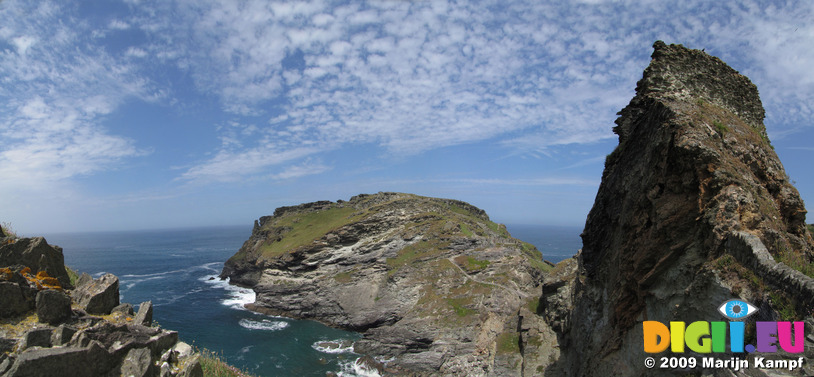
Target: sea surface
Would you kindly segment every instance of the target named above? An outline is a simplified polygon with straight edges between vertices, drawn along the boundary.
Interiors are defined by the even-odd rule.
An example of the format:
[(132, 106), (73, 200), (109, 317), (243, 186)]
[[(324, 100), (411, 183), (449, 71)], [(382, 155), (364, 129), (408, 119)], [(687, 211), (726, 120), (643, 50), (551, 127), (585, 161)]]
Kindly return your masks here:
[[(331, 328), (316, 322), (263, 315), (244, 310), (243, 304), (255, 301), (252, 290), (232, 286), (216, 277), (220, 272), (224, 261), (234, 254), (250, 235), (251, 226), (227, 227), (143, 231), (56, 234), (45, 234), (47, 242), (63, 247), (66, 265), (80, 272), (86, 272), (96, 277), (108, 272), (120, 277), (121, 301), (130, 303), (137, 307), (141, 302), (151, 300), (154, 306), (154, 320), (162, 327), (178, 331), (182, 341), (217, 352), (231, 364), (258, 376), (325, 376), (327, 372), (334, 372), (341, 376), (371, 376), (354, 365), (359, 355), (352, 353), (352, 347), (326, 348), (321, 342), (331, 341), (347, 344), (359, 338), (358, 334)], [(513, 236), (533, 244), (543, 252), (544, 259), (554, 262), (570, 257), (581, 247), (578, 228), (511, 225), (507, 227)]]

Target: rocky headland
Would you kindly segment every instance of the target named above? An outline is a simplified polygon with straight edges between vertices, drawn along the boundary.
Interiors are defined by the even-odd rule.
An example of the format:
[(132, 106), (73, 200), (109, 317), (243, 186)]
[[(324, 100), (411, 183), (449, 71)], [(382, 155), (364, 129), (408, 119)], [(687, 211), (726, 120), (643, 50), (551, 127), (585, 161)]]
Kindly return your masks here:
[(372, 195), (358, 195), (347, 201), (322, 201), (277, 209), (272, 216), (261, 217), (255, 224), (252, 235), (235, 255), (226, 262), (221, 276), (239, 284), (253, 287), (257, 295), (256, 302), (247, 307), (260, 312), (297, 318), (314, 319), (336, 327), (360, 332), (364, 336), (354, 346), (356, 352), (374, 356), (385, 363), (375, 366), (385, 373), (419, 375), (534, 375), (557, 357), (556, 336), (536, 312), (544, 273), (551, 268), (535, 247), (511, 237), (504, 226), (491, 222), (484, 211), (461, 201), (431, 198), (399, 193), (380, 193)]
[(153, 308), (151, 302), (140, 303), (137, 312), (132, 305), (119, 302), (119, 279), (110, 273), (95, 279), (86, 274), (71, 277), (64, 264), (62, 249), (48, 244), (44, 238), (20, 238), (0, 234), (0, 377), (74, 376), (78, 377), (97, 376), (171, 376), (186, 377), (203, 376), (199, 355), (189, 345), (178, 340), (178, 333), (153, 326), (152, 319)]
[[(578, 257), (562, 268), (571, 270), (554, 284), (545, 286), (546, 317), (557, 321), (562, 355), (556, 366), (574, 376), (628, 376), (686, 374), (726, 376), (743, 375), (812, 375), (814, 287), (812, 262), (814, 257), (814, 243), (805, 223), (806, 211), (797, 191), (791, 184), (763, 126), (764, 112), (755, 84), (717, 58), (697, 50), (656, 42), (651, 62), (636, 87), (636, 95), (620, 113), (613, 130), (619, 136), (619, 145), (607, 158), (600, 188), (582, 234), (583, 248)], [(667, 322), (722, 321), (716, 309), (724, 302), (735, 297), (759, 307), (758, 314), (747, 319), (747, 342), (754, 342), (754, 321), (806, 320), (806, 354), (752, 354), (739, 357), (808, 358), (804, 368), (793, 371), (751, 369), (745, 372), (719, 369), (686, 371), (648, 370), (644, 363), (642, 321), (649, 320)]]
[[(255, 222), (252, 236), (225, 265), (221, 277), (255, 289), (258, 300), (248, 308), (264, 313), (316, 320), (363, 334), (354, 350), (374, 357), (380, 373), (397, 375), (520, 376), (628, 376), (673, 375), (721, 376), (814, 375), (814, 241), (805, 220), (806, 211), (797, 191), (790, 183), (764, 129), (764, 111), (755, 84), (720, 60), (701, 51), (659, 42), (628, 106), (621, 110), (614, 129), (620, 143), (606, 160), (602, 181), (583, 233), (583, 250), (552, 268), (534, 247), (513, 238), (481, 210), (463, 202), (395, 193), (356, 196), (349, 201), (325, 201), (280, 208)], [(802, 367), (791, 371), (756, 367), (748, 369), (647, 369), (643, 347), (642, 321), (723, 321), (717, 308), (730, 299), (742, 299), (758, 307), (759, 312), (747, 319), (746, 342), (755, 342), (755, 321), (805, 321), (807, 334), (804, 354), (720, 354), (715, 357), (806, 359)]]

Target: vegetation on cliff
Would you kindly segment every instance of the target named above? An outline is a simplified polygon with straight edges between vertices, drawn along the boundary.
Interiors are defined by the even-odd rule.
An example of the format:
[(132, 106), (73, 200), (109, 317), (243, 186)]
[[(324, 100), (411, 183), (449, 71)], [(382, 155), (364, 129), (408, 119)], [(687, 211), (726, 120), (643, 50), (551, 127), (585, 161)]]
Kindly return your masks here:
[[(520, 352), (550, 342), (553, 335), (536, 312), (543, 275), (551, 266), (534, 246), (511, 237), (505, 226), (492, 222), (484, 211), (464, 202), (399, 193), (354, 196), (348, 201), (306, 203), (298, 206), (277, 208), (272, 216), (261, 217), (256, 223), (252, 235), (238, 252), (226, 262), (222, 275), (237, 283), (252, 286), (257, 293), (257, 302), (249, 308), (266, 313), (315, 319), (334, 326), (362, 332), (364, 337), (354, 346), (358, 352), (393, 358), (387, 368), (421, 374), (464, 372), (476, 369), (520, 373), (524, 368), (534, 370), (549, 353), (532, 354)], [(517, 330), (523, 326), (534, 328), (533, 332)]]

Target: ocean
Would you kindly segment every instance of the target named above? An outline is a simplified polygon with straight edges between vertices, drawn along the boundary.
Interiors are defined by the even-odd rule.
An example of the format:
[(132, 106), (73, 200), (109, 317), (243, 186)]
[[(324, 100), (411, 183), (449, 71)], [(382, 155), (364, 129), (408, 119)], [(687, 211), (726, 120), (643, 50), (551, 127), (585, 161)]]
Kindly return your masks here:
[[(352, 352), (352, 347), (326, 347), (324, 342), (346, 345), (361, 337), (357, 334), (332, 328), (316, 322), (263, 315), (244, 310), (243, 304), (255, 301), (252, 290), (232, 286), (216, 277), (220, 272), (224, 261), (234, 254), (250, 235), (251, 226), (229, 227), (140, 231), (58, 234), (45, 234), (48, 243), (63, 247), (66, 265), (80, 272), (86, 272), (96, 277), (108, 272), (119, 276), (121, 300), (137, 306), (141, 302), (151, 300), (154, 306), (154, 320), (162, 327), (178, 331), (182, 340), (195, 346), (209, 349), (219, 354), (231, 364), (257, 376), (325, 376), (328, 371), (342, 376), (361, 376), (366, 374), (356, 368), (354, 362), (360, 356)], [(544, 259), (554, 262), (570, 257), (582, 246), (578, 235), (582, 228), (509, 225), (508, 229), (513, 236), (535, 245), (544, 255)]]

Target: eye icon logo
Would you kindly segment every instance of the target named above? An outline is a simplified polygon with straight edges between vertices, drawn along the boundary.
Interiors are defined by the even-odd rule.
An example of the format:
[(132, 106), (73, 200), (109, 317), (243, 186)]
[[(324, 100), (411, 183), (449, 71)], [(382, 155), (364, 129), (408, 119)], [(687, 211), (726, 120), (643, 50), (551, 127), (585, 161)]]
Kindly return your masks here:
[(733, 299), (723, 303), (718, 309), (720, 313), (731, 320), (740, 320), (752, 315), (758, 312), (758, 308), (742, 300)]

